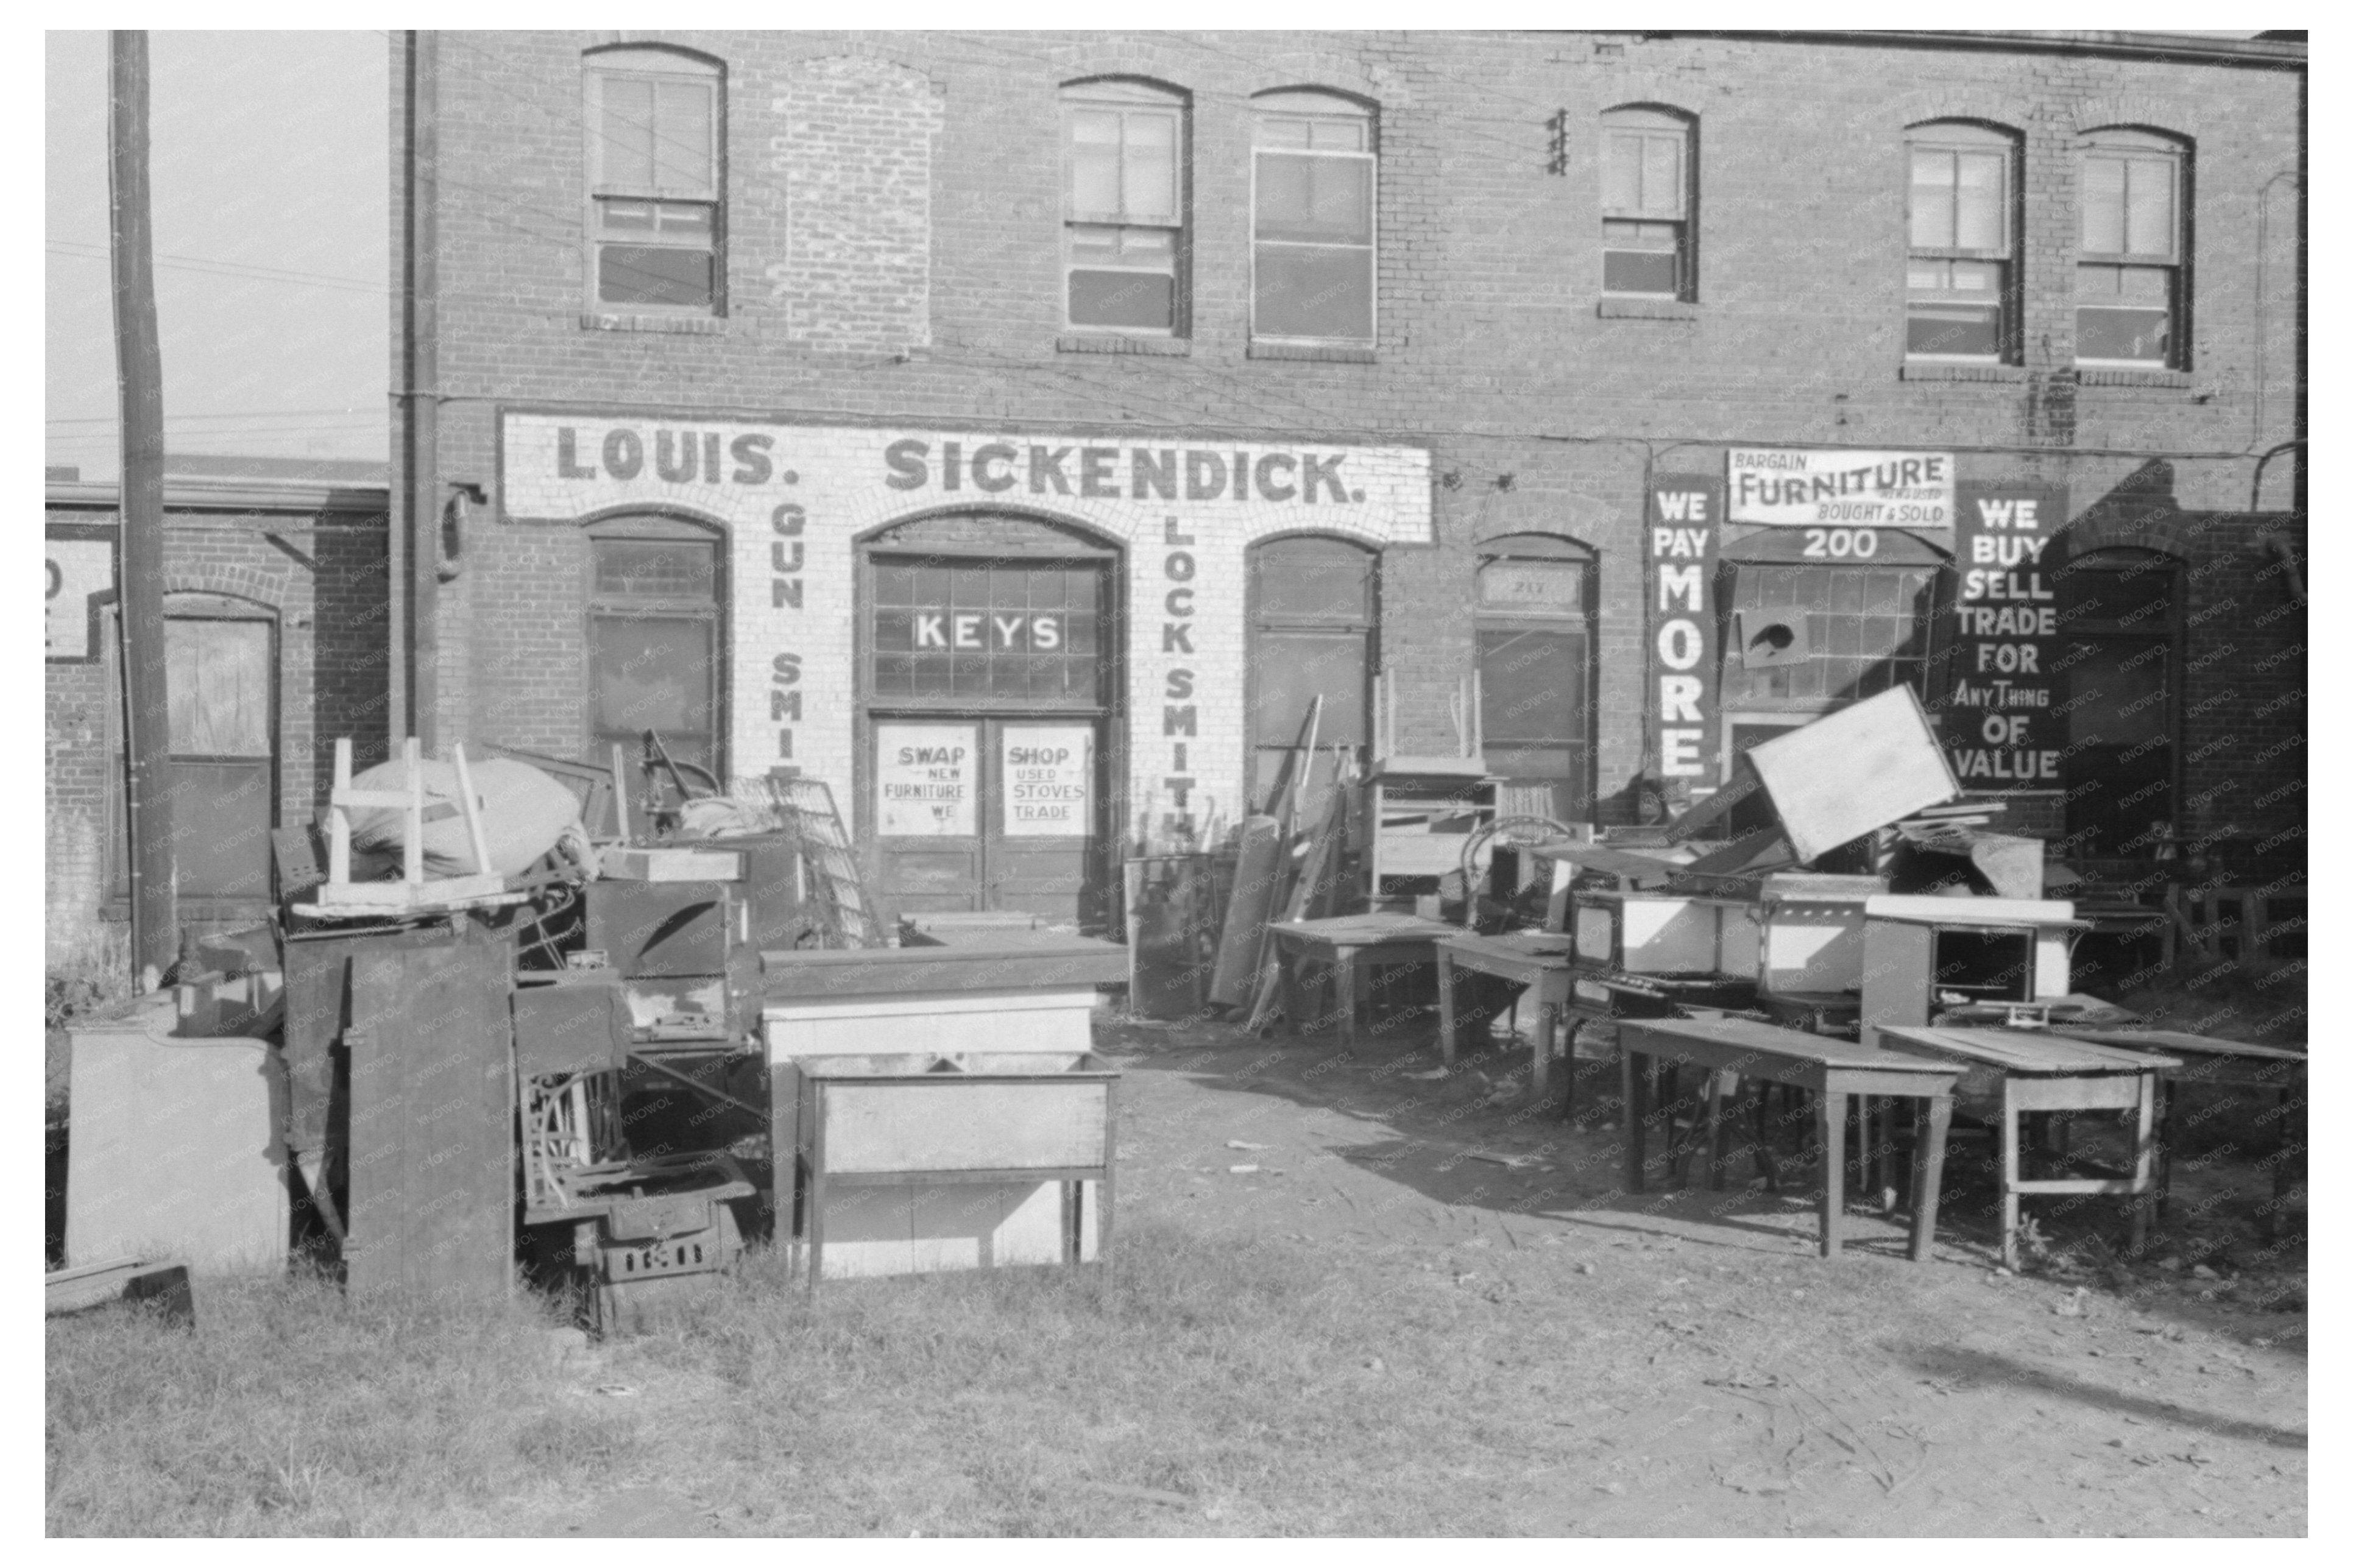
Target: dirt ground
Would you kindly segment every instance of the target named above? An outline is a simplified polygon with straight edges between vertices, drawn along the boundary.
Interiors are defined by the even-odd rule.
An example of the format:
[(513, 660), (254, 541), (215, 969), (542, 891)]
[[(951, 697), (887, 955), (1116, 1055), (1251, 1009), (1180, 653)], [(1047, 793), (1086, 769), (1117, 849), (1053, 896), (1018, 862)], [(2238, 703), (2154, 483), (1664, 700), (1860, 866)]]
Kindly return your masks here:
[(1382, 1270), (1399, 1290), (1456, 1292), (1465, 1331), (1492, 1332), (1497, 1355), (1556, 1353), (1596, 1370), (1585, 1388), (1563, 1391), (1557, 1446), (1525, 1472), (1511, 1515), (1528, 1534), (2300, 1535), (2306, 1521), (2306, 1327), (2302, 1237), (2259, 1245), (2252, 1219), (2271, 1184), (2242, 1154), (2181, 1163), (2171, 1207), (2140, 1261), (2122, 1259), (2123, 1219), (2112, 1202), (2043, 1199), (2025, 1272), (1999, 1269), (1981, 1155), (1957, 1142), (1931, 1262), (1905, 1262), (1903, 1223), (1855, 1205), (1846, 1258), (1820, 1259), (1811, 1191), (1620, 1191), (1612, 1067), (1579, 1060), (1577, 1123), (1525, 1093), (1526, 1053), (1498, 1034), (1442, 1079), (1427, 1015), (1406, 1014), (1346, 1050), (1333, 1034), (1258, 1040), (1223, 1023), (1155, 1025), (1106, 1017), (1097, 1038), (1124, 1065), (1120, 1218), (1166, 1218), (1208, 1235), (1282, 1237), (1342, 1268)]

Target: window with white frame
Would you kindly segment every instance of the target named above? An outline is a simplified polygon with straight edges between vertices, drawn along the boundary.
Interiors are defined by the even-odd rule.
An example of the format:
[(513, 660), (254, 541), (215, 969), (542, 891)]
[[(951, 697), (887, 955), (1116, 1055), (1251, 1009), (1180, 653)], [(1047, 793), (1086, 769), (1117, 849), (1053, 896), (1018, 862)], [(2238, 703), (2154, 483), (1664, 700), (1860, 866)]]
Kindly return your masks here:
[(1071, 84), (1062, 91), (1066, 172), (1064, 212), (1065, 320), (1071, 328), (1173, 336), (1184, 331), (1185, 105), (1178, 92), (1141, 82), (1102, 80)]
[(1914, 127), (1907, 134), (1909, 169), (1906, 355), (1915, 360), (2010, 363), (2016, 354), (2017, 226), (2013, 217), (2018, 141), (2005, 132), (1967, 122), (1945, 121)]
[(1613, 295), (1683, 300), (1696, 298), (1693, 245), (1694, 227), (1694, 121), (1670, 110), (1629, 106), (1606, 112), (1602, 123), (1603, 292)]
[(2161, 368), (2182, 368), (2185, 344), (2179, 324), (2184, 304), (2183, 189), (2187, 161), (2181, 144), (2150, 132), (2109, 129), (2091, 133), (2081, 153), (2081, 244), (2076, 272), (2076, 359), (2081, 364)]
[(584, 60), (587, 142), (589, 292), (594, 306), (716, 313), (722, 307), (722, 75), (716, 64), (668, 49), (632, 47), (591, 52)]
[(1253, 338), (1369, 346), (1374, 341), (1376, 315), (1376, 125), (1369, 109), (1335, 94), (1303, 89), (1264, 93), (1255, 100), (1252, 214)]

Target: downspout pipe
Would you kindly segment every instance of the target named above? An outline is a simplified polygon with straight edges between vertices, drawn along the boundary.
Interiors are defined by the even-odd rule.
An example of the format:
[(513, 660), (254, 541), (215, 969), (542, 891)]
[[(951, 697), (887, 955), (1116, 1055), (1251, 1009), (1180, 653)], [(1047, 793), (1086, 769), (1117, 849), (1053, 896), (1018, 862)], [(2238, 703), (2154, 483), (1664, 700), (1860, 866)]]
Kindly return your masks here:
[(405, 215), (405, 268), (401, 410), (403, 485), (388, 542), (387, 573), (394, 647), (388, 668), (389, 743), (415, 734), (428, 755), (438, 748), (438, 576), (441, 482), (438, 455), (438, 32), (415, 29), (406, 34)]

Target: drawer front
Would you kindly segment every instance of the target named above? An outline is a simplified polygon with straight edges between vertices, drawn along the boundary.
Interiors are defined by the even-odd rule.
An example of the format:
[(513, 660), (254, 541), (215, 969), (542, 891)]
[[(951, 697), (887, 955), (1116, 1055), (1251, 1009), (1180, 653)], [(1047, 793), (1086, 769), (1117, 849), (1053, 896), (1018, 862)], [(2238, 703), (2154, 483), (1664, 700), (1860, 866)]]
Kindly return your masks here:
[(1019, 1170), (1101, 1164), (1105, 1148), (1107, 1083), (1009, 1083), (950, 1079), (940, 1083), (827, 1084), (822, 1089), (825, 1169), (842, 1173), (965, 1170)]

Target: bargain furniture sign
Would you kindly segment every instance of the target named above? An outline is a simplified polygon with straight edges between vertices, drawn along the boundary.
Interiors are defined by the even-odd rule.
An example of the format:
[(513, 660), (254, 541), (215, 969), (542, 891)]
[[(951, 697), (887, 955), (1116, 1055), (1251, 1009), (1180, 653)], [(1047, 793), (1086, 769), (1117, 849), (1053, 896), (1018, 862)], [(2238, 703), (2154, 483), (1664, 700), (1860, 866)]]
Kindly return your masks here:
[(1848, 450), (1734, 448), (1726, 455), (1730, 521), (1789, 527), (1950, 529), (1955, 515), (1956, 463), (1951, 453)]

